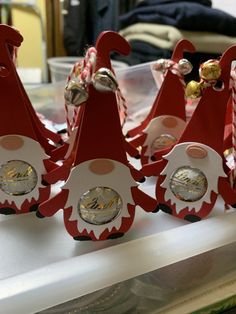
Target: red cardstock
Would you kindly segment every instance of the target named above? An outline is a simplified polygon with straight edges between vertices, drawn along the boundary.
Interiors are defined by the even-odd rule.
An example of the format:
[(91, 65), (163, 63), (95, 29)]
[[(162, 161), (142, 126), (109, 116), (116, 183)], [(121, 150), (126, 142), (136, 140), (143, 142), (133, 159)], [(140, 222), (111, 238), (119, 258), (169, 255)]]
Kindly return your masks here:
[[(156, 191), (156, 195), (159, 205), (159, 209), (174, 216), (191, 221), (197, 221), (205, 217), (210, 213), (214, 206), (218, 195), (222, 196), (226, 204), (235, 206), (236, 202), (236, 191), (230, 186), (229, 179), (229, 170), (226, 165), (224, 155), (224, 138), (227, 107), (231, 97), (230, 75), (231, 67), (231, 62), (235, 59), (236, 51), (236, 46), (231, 46), (223, 55), (220, 60), (220, 64), (222, 72), (219, 79), (223, 84), (223, 89), (217, 89), (212, 86), (206, 88), (192, 117), (176, 145), (163, 155), (158, 161), (148, 165), (144, 165), (142, 170), (145, 175), (157, 175)], [(198, 171), (202, 172), (195, 181), (186, 174), (184, 167), (190, 168), (192, 173)]]
[[(155, 151), (153, 151), (152, 147), (155, 140), (159, 139), (163, 147), (167, 147), (176, 142), (182, 133), (186, 125), (186, 116), (185, 109), (186, 103), (184, 87), (177, 74), (175, 74), (168, 68), (162, 84), (154, 102), (149, 113), (140, 125), (131, 130), (127, 134), (128, 137), (136, 137), (129, 142), (136, 147), (141, 146), (141, 161), (142, 165), (146, 164), (151, 162), (151, 158)], [(178, 42), (172, 55), (172, 60), (177, 63), (183, 56), (184, 51), (194, 52), (196, 50), (190, 41), (183, 39)], [(166, 134), (169, 136), (162, 136)]]

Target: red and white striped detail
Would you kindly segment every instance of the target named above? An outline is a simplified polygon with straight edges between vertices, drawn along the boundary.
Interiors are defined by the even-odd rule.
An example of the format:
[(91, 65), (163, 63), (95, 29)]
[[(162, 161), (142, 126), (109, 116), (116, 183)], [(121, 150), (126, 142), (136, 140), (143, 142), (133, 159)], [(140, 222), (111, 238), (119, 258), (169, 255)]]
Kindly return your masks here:
[(232, 98), (232, 146), (233, 162), (234, 166), (232, 171), (230, 181), (231, 179), (231, 186), (234, 187), (235, 180), (236, 176), (236, 69), (232, 70), (234, 71), (231, 71), (231, 82)]
[[(97, 56), (97, 52), (95, 47), (90, 47), (87, 51), (84, 59), (76, 63), (75, 64), (70, 74), (67, 79), (67, 84), (71, 79), (76, 78), (83, 83), (85, 87), (92, 83), (95, 72), (96, 62)], [(71, 109), (65, 104), (66, 118), (67, 127), (69, 137), (76, 124), (77, 116), (80, 109), (79, 107)], [(125, 123), (127, 115), (127, 110), (126, 101), (122, 94), (120, 89), (118, 87), (116, 91), (116, 96), (119, 113), (122, 126)]]
[[(84, 59), (75, 63), (67, 79), (67, 84), (71, 79), (76, 78), (82, 81), (85, 85), (85, 86), (91, 83), (92, 77), (93, 74), (95, 69), (97, 52), (95, 48), (94, 47), (90, 47), (87, 51)], [(70, 136), (72, 131), (75, 126), (76, 120), (77, 115), (80, 108), (72, 107), (74, 108), (68, 107), (65, 102), (65, 105), (66, 119), (68, 134)]]
[[(74, 121), (77, 110), (77, 108), (72, 108), (72, 109), (67, 106), (65, 102), (64, 105), (64, 106), (66, 114), (67, 132), (70, 137), (73, 127), (75, 121)], [(78, 73), (82, 65), (82, 61), (80, 61), (75, 63), (70, 73), (67, 78), (67, 82), (65, 83), (68, 83), (72, 78), (76, 77), (76, 73)]]
[[(169, 70), (174, 74), (177, 75), (183, 87), (184, 91), (185, 91), (186, 84), (184, 79), (184, 75), (181, 72), (179, 68), (179, 64), (176, 62), (170, 59), (164, 59), (164, 71), (160, 71), (163, 73), (163, 81), (168, 69)], [(155, 69), (155, 63), (154, 65), (154, 71)], [(158, 69), (157, 70), (158, 72)]]
[(123, 95), (119, 87), (118, 87), (116, 91), (116, 96), (118, 108), (121, 124), (122, 127), (125, 123), (127, 118), (127, 109), (126, 100)]
[(184, 79), (184, 75), (181, 72), (179, 68), (179, 64), (171, 60), (169, 61), (171, 61), (171, 65), (170, 69), (173, 74), (177, 75), (183, 87), (184, 91), (185, 91), (186, 84)]
[[(172, 60), (167, 60), (167, 69), (171, 71), (173, 74), (177, 75), (178, 78), (182, 86), (184, 91), (185, 102), (187, 105), (187, 99), (185, 95), (185, 91), (186, 85), (184, 78), (184, 76), (181, 72), (179, 68), (179, 64), (176, 62)], [(187, 108), (186, 109), (187, 111)]]

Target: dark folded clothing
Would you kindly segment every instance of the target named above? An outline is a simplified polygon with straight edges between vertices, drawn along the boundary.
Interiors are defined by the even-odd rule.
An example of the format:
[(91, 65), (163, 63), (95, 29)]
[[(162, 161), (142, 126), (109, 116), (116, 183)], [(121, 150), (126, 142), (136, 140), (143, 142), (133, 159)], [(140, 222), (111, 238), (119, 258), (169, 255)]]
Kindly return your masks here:
[(150, 62), (158, 59), (163, 58), (167, 59), (171, 58), (172, 52), (171, 50), (156, 47), (148, 43), (142, 41), (138, 41), (134, 40), (129, 42), (131, 47), (131, 51), (129, 55), (128, 56), (124, 56), (114, 53), (112, 55), (112, 59), (113, 59), (124, 62), (131, 66), (136, 65), (142, 63)]
[(160, 1), (156, 0), (146, 0), (129, 12), (120, 16), (121, 28), (140, 22), (161, 24), (174, 26), (179, 29), (193, 31), (202, 31), (213, 32), (230, 36), (236, 36), (236, 18), (225, 12), (211, 7), (194, 2), (180, 1), (175, 1), (159, 4), (161, 2), (165, 2), (164, 0)]
[[(136, 6), (144, 6), (148, 5), (165, 4), (173, 3), (175, 4), (177, 2), (181, 2), (181, 0), (145, 0), (141, 2)], [(185, 0), (185, 2), (195, 2), (195, 3), (211, 7), (212, 5), (212, 1), (210, 0)]]
[[(131, 49), (131, 54), (134, 53), (139, 54), (141, 58), (141, 62), (147, 62), (152, 60), (156, 60), (159, 58), (165, 58), (167, 59), (171, 57), (172, 51), (168, 49), (164, 49), (160, 47), (155, 47), (155, 46), (148, 43), (142, 41), (134, 40), (135, 41), (130, 41)], [(148, 58), (149, 58), (149, 60), (145, 59)], [(151, 60), (150, 58), (151, 56)]]

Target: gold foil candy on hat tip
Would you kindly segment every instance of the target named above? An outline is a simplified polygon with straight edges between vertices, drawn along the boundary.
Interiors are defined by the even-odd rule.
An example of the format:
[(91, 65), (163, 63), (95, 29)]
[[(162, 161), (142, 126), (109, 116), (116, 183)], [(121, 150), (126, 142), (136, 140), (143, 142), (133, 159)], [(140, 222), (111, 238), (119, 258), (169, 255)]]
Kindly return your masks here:
[(186, 152), (189, 156), (193, 158), (202, 159), (206, 157), (207, 156), (207, 152), (204, 148), (199, 145), (194, 145), (196, 144), (187, 146), (186, 151)]
[(199, 72), (200, 77), (204, 80), (211, 81), (217, 80), (220, 78), (221, 74), (221, 68), (220, 64), (218, 60), (208, 60), (208, 61), (203, 63), (200, 67)]
[(69, 105), (76, 106), (76, 107), (81, 105), (83, 103), (88, 99), (88, 93), (84, 83), (78, 81), (74, 79), (71, 79), (67, 84), (65, 88), (64, 96), (66, 104)]
[(180, 59), (178, 63), (178, 68), (180, 72), (182, 75), (186, 75), (190, 73), (191, 72), (193, 68), (192, 64), (188, 60), (183, 58), (184, 59)]
[(197, 82), (193, 80), (189, 82), (186, 87), (185, 92), (186, 97), (193, 99), (196, 99), (200, 97), (201, 95), (202, 97), (202, 89), (203, 87), (201, 82)]
[(116, 80), (115, 76), (111, 70), (107, 68), (100, 68), (94, 75), (93, 80), (93, 84), (94, 88), (98, 91), (105, 92), (114, 92), (117, 90), (118, 86), (117, 80)]

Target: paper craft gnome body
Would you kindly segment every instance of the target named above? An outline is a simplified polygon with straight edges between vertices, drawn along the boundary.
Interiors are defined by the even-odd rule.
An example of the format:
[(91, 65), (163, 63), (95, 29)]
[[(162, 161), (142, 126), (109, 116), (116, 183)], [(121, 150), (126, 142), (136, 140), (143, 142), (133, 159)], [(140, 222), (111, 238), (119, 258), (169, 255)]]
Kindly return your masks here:
[[(86, 102), (88, 96), (88, 92), (85, 87), (91, 79), (95, 73), (93, 73), (94, 69), (93, 70), (92, 60), (96, 58), (96, 50), (94, 47), (90, 47), (86, 53), (84, 60), (80, 60), (80, 62), (75, 63), (71, 75), (68, 76), (68, 80), (66, 85), (65, 90), (64, 96), (66, 105), (66, 115), (68, 134), (69, 136), (67, 141), (60, 147), (54, 150), (51, 155), (52, 160), (55, 161), (67, 159), (71, 152), (73, 145), (74, 140), (77, 133), (77, 129), (80, 125), (83, 115), (83, 110), (81, 110), (82, 104)], [(120, 119), (120, 123), (122, 128), (126, 120), (127, 109), (125, 100), (118, 85), (113, 68), (112, 71), (109, 70), (112, 79), (110, 82), (110, 87), (112, 86), (115, 90), (116, 94), (118, 110)], [(138, 158), (139, 160), (140, 156), (139, 151), (125, 139), (125, 137), (123, 134), (124, 140), (125, 150), (130, 157)], [(100, 68), (101, 72), (96, 74), (100, 81), (97, 85), (100, 85), (104, 78), (103, 69), (106, 73), (106, 68)], [(70, 108), (73, 107), (73, 113), (72, 115)], [(89, 80), (85, 73), (89, 73)], [(107, 86), (103, 86), (102, 88), (108, 89)]]
[[(53, 198), (40, 205), (37, 216), (50, 216), (60, 209), (64, 208), (64, 221), (66, 229), (75, 240), (102, 240), (120, 237), (129, 229), (133, 221), (135, 212), (135, 206), (140, 205), (146, 211), (154, 211), (157, 202), (139, 190), (135, 181), (142, 179), (143, 175), (133, 168), (127, 161), (124, 138), (122, 133), (116, 99), (114, 92), (102, 92), (95, 89), (93, 85), (89, 85), (89, 98), (82, 106), (81, 120), (75, 137), (74, 146), (69, 157), (64, 162), (60, 170), (53, 171), (44, 178), (49, 182), (55, 182), (61, 179), (67, 179), (60, 192)], [(113, 49), (123, 54), (128, 54), (130, 48), (127, 42), (119, 35), (113, 32), (103, 32), (97, 40), (97, 56), (96, 71), (103, 67), (111, 69), (109, 54)]]
[[(11, 46), (15, 46), (19, 47), (23, 39), (21, 35), (14, 29), (6, 25), (0, 25), (0, 58), (1, 62), (0, 73), (1, 104), (0, 125), (0, 213), (7, 214), (18, 214), (36, 210), (40, 202), (44, 201), (50, 196), (50, 186), (45, 187), (42, 183), (43, 175), (52, 170), (55, 165), (49, 161), (49, 157), (45, 152), (44, 145), (49, 151), (51, 146), (44, 137), (45, 134), (49, 135), (54, 134), (46, 130), (40, 133), (44, 127), (38, 119), (36, 122), (36, 115), (29, 104), (29, 100), (20, 81), (13, 63), (9, 48)], [(54, 139), (58, 139), (57, 134)], [(39, 142), (42, 138), (42, 144)]]
[[(129, 142), (137, 147), (141, 145), (141, 161), (142, 165), (146, 164), (151, 162), (151, 158), (155, 152), (165, 149), (173, 145), (178, 140), (186, 125), (186, 115), (185, 110), (186, 102), (184, 94), (183, 77), (182, 78), (173, 70), (170, 69), (166, 70), (166, 74), (160, 90), (148, 115), (143, 122), (139, 126), (128, 132), (129, 137), (135, 136), (137, 137)], [(193, 52), (195, 47), (187, 40), (183, 39), (177, 44), (172, 56), (172, 61), (178, 63), (183, 57), (184, 49)]]
[(220, 79), (223, 83), (222, 88), (218, 90), (212, 87), (207, 87), (191, 119), (178, 142), (162, 159), (152, 164), (143, 167), (143, 173), (146, 175), (159, 175), (156, 185), (156, 195), (159, 205), (159, 209), (175, 216), (192, 222), (197, 221), (209, 214), (214, 206), (218, 195), (222, 196), (226, 204), (233, 205), (236, 203), (236, 194), (229, 184), (228, 172), (223, 155), (225, 119), (227, 107), (227, 103), (231, 93), (229, 85), (231, 62), (235, 57), (236, 53), (236, 45), (227, 50), (220, 60), (221, 71), (222, 70)]

